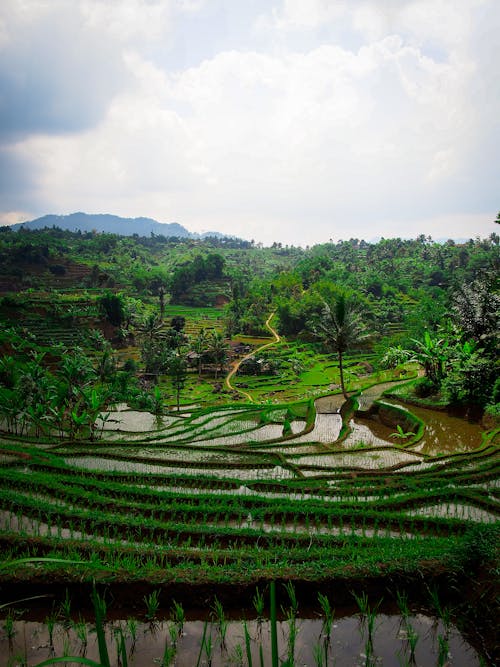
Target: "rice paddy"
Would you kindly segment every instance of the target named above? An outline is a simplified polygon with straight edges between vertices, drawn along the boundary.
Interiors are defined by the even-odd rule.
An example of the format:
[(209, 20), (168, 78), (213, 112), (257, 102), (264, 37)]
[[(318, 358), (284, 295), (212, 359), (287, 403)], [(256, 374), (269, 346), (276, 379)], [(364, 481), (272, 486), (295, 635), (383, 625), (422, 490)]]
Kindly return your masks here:
[[(372, 388), (366, 401), (354, 395), (345, 404), (335, 396), (284, 404), (239, 404), (171, 412), (161, 417), (120, 406), (110, 412), (97, 440), (71, 442), (55, 436), (33, 439), (3, 433), (0, 442), (0, 538), (5, 561), (16, 563), (16, 583), (46, 580), (69, 587), (98, 580), (103, 585), (159, 585), (164, 595), (182, 585), (184, 592), (203, 586), (219, 592), (221, 586), (237, 586), (244, 590), (275, 581), (314, 582), (314, 590), (325, 581), (352, 581), (353, 588), (373, 576), (384, 581), (420, 576), (433, 583), (436, 569), (444, 566), (454, 575), (483, 557), (470, 531), (478, 530), (491, 553), (498, 536), (498, 432), (481, 433), (480, 426), (466, 425), (475, 446), (464, 448), (459, 432), (456, 451), (448, 445), (437, 455), (432, 447), (419, 447), (426, 431), (400, 442), (391, 436), (397, 424), (380, 424), (377, 400), (388, 385)], [(382, 643), (352, 640), (353, 615), (337, 623), (338, 632), (327, 646), (316, 640), (323, 657), (313, 657), (314, 635), (319, 635), (317, 622), (295, 616), (295, 630), (285, 620), (278, 622), (281, 655), (286, 656), (293, 633), (295, 664), (328, 664), (335, 658), (345, 664), (371, 664), (359, 656), (386, 656)], [(230, 626), (226, 648), (207, 659), (207, 646), (216, 641), (217, 626), (193, 619), (186, 638), (170, 644), (177, 660), (161, 664), (195, 664), (200, 651), (205, 656), (199, 665), (251, 664), (259, 643), (254, 617), (247, 616), (250, 647), (248, 656), (241, 621)], [(169, 622), (162, 620), (157, 629), (161, 638), (134, 654), (128, 637), (129, 664), (143, 664), (144, 656), (169, 646)], [(397, 646), (409, 645), (407, 630), (400, 634), (401, 619), (380, 615), (379, 625), (392, 629), (391, 656), (384, 664), (398, 664)], [(432, 638), (421, 629), (439, 621), (413, 619), (412, 628), (420, 627), (421, 655), (439, 656), (438, 633)], [(479, 657), (456, 631), (462, 658), (452, 664), (481, 665)], [(353, 655), (343, 657), (342, 624), (351, 638)], [(106, 626), (109, 646), (126, 620)], [(24, 623), (22, 632), (44, 635), (45, 629)], [(11, 575), (0, 568), (0, 580), (13, 592)], [(62, 649), (76, 651), (74, 633)], [(95, 649), (88, 644), (86, 656), (95, 656)], [(262, 639), (263, 652), (269, 651), (268, 640)], [(29, 654), (42, 657), (42, 648)], [(14, 665), (15, 648), (8, 653)], [(70, 560), (71, 568), (58, 564)], [(404, 412), (395, 411), (396, 422)]]

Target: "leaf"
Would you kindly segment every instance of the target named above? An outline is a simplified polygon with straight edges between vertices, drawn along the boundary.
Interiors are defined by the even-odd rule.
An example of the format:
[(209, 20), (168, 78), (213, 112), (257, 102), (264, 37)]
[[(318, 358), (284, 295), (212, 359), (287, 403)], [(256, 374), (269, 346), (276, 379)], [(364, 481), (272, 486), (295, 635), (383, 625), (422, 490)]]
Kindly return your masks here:
[(67, 664), (76, 663), (86, 665), (90, 667), (104, 667), (102, 664), (81, 656), (63, 656), (59, 657), (50, 658), (32, 667), (46, 667), (46, 666), (58, 663), (63, 663)]

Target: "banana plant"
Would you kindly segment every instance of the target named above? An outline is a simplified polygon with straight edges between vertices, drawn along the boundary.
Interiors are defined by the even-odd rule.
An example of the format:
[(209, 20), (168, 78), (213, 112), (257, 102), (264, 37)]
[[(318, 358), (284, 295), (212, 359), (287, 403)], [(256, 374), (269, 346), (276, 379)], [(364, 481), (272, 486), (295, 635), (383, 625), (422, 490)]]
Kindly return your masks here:
[(439, 386), (444, 376), (445, 370), (445, 363), (448, 358), (448, 350), (449, 344), (446, 339), (433, 337), (427, 329), (424, 333), (423, 340), (411, 339), (415, 346), (412, 361), (416, 361), (423, 366), (425, 374), (431, 381), (434, 385)]
[(409, 431), (405, 432), (399, 423), (396, 427), (397, 431), (395, 432), (390, 434), (390, 437), (397, 438), (402, 439), (400, 440), (405, 440), (416, 435), (414, 431)]

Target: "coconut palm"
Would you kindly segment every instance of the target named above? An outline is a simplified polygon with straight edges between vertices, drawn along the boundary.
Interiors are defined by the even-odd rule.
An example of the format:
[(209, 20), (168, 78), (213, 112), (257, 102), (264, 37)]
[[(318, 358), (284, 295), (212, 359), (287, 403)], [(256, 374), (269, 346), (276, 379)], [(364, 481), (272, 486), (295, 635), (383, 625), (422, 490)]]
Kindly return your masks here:
[(172, 353), (169, 359), (168, 366), (168, 373), (171, 379), (173, 389), (175, 390), (177, 411), (180, 411), (180, 396), (186, 382), (187, 374), (187, 364), (183, 356), (180, 354)]
[(328, 348), (337, 353), (339, 366), (340, 382), (343, 395), (347, 399), (344, 376), (343, 359), (345, 352), (360, 343), (366, 340), (369, 336), (362, 321), (362, 316), (351, 297), (341, 292), (330, 303), (323, 299), (323, 307), (321, 315), (312, 327), (316, 336), (321, 339)]
[(205, 354), (206, 354), (208, 346), (208, 339), (206, 330), (203, 327), (199, 332), (197, 336), (194, 340), (192, 344), (193, 351), (198, 355), (197, 361), (198, 369), (198, 377), (201, 377), (203, 360)]
[(224, 364), (228, 355), (228, 345), (223, 336), (220, 332), (214, 330), (214, 331), (209, 334), (207, 344), (207, 352), (211, 357), (215, 364), (215, 378), (217, 380), (218, 372), (222, 372)]

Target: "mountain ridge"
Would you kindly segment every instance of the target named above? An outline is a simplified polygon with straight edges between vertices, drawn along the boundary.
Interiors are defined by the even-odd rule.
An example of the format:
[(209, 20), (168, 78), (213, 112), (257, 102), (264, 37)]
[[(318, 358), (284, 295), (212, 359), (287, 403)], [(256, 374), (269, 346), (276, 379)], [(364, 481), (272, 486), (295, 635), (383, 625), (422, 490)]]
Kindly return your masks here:
[(182, 225), (176, 222), (168, 223), (162, 223), (149, 217), (139, 217), (133, 218), (123, 217), (105, 213), (88, 214), (81, 211), (66, 215), (48, 214), (32, 220), (11, 225), (11, 229), (18, 231), (22, 229), (31, 229), (31, 230), (55, 227), (71, 231), (91, 232), (93, 231), (118, 234), (124, 236), (132, 236), (136, 234), (140, 236), (148, 236), (152, 234), (168, 237), (193, 238), (204, 238), (208, 236), (224, 237), (225, 235), (218, 232), (207, 232), (200, 234), (191, 232)]

